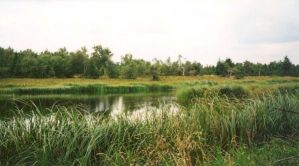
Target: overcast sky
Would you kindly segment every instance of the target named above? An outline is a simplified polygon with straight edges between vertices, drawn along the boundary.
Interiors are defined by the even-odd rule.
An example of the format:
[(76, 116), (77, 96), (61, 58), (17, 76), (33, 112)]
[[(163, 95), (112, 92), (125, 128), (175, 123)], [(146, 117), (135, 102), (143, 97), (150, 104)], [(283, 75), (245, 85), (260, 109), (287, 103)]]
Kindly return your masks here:
[(30, 48), (36, 51), (41, 51), (47, 49), (53, 51), (65, 46), (69, 50), (74, 51), (84, 45), (90, 50), (93, 45), (100, 44), (111, 49), (114, 54), (113, 60), (118, 60), (126, 53), (132, 53), (134, 57), (149, 60), (156, 58), (165, 60), (168, 56), (175, 60), (179, 54), (188, 60), (197, 60), (204, 64), (215, 64), (219, 58), (223, 59), (228, 57), (238, 62), (246, 60), (265, 63), (276, 60), (280, 60), (287, 55), (294, 63), (299, 64), (299, 0), (176, 0), (80, 0), (0, 0), (0, 47), (6, 47), (10, 46), (18, 50)]

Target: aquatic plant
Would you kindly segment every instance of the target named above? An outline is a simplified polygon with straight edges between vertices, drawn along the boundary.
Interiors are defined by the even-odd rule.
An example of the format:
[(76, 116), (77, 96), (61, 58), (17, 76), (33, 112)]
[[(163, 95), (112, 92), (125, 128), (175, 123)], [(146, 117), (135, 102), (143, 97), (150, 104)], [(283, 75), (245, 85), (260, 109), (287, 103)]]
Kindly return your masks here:
[[(52, 106), (52, 114), (42, 115), (38, 107), (34, 107), (32, 114), (28, 115), (21, 111), (12, 118), (0, 121), (0, 159), (1, 165), (74, 165), (96, 165), (100, 164), (107, 165), (127, 165), (131, 164), (142, 165), (146, 164), (153, 165), (195, 165), (209, 163), (213, 161), (222, 163), (231, 160), (225, 157), (222, 162), (220, 159), (224, 156), (223, 151), (227, 153), (239, 147), (254, 147), (257, 143), (266, 141), (273, 136), (285, 136), (298, 133), (299, 126), (298, 122), (299, 117), (293, 115), (298, 113), (299, 107), (298, 96), (292, 95), (279, 94), (259, 97), (255, 99), (241, 100), (236, 99), (232, 100), (227, 97), (213, 96), (206, 98), (198, 98), (192, 107), (182, 108), (176, 114), (169, 114), (169, 107), (162, 107), (162, 113), (154, 114), (139, 121), (129, 120), (125, 114), (115, 119), (109, 119), (90, 113), (76, 111), (76, 108), (71, 108)], [(240, 150), (236, 155), (241, 155), (242, 150)]]

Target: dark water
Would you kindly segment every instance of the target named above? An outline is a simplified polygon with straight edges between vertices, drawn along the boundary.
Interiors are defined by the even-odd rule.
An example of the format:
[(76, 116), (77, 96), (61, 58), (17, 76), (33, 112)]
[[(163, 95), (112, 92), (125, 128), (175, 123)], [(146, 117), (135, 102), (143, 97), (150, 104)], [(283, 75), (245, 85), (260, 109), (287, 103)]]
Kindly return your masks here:
[(87, 111), (106, 114), (117, 114), (138, 111), (143, 111), (149, 109), (160, 109), (162, 106), (169, 105), (172, 107), (176, 107), (176, 99), (172, 93), (149, 93), (145, 94), (140, 94), (118, 95), (32, 95), (10, 96), (0, 96), (0, 116), (3, 117), (10, 115), (14, 111), (19, 109), (26, 110), (30, 111), (35, 109), (34, 106), (35, 104), (41, 111), (45, 108), (50, 108), (54, 105), (69, 107), (80, 106), (81, 109)]

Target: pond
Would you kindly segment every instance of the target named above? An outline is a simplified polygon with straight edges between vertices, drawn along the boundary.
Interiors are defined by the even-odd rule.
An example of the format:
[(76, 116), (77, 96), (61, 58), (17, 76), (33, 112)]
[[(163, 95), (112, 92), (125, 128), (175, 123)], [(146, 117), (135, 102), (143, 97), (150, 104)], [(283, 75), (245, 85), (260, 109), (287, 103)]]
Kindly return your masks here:
[(176, 97), (171, 92), (167, 93), (150, 93), (140, 94), (100, 95), (20, 95), (0, 96), (0, 117), (7, 117), (12, 115), (14, 111), (22, 109), (22, 110), (27, 111), (35, 110), (35, 104), (41, 111), (45, 108), (50, 108), (54, 105), (69, 107), (80, 107), (81, 110), (97, 113), (108, 115), (116, 116), (123, 113), (138, 112), (142, 112), (150, 109), (153, 110), (158, 110), (164, 106), (168, 106), (172, 109), (177, 109)]

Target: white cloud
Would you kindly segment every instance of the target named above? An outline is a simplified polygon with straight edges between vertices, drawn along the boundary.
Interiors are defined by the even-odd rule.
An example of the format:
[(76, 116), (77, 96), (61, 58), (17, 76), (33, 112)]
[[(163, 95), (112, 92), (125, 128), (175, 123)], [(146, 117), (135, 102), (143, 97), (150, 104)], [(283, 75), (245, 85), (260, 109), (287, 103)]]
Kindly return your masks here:
[(171, 0), (156, 0), (152, 1), (132, 0), (127, 1), (115, 0), (86, 1), (54, 0), (32, 1), (4, 0), (0, 2), (0, 46), (4, 47), (11, 46), (17, 49), (31, 48), (38, 51), (46, 49), (54, 50), (64, 46), (71, 50), (77, 49), (84, 45), (90, 48), (95, 44), (101, 44), (111, 49), (115, 54), (114, 59), (119, 60), (121, 55), (132, 53), (136, 57), (151, 60), (155, 58), (165, 59), (170, 56), (174, 59), (181, 53), (186, 59), (197, 60), (205, 64), (213, 64), (220, 58), (230, 57), (234, 60), (239, 61), (247, 60), (265, 62), (282, 59), (287, 54), (293, 62), (299, 63), (299, 21), (299, 3), (295, 0), (224, 0), (220, 1), (202, 0), (177, 1)]

